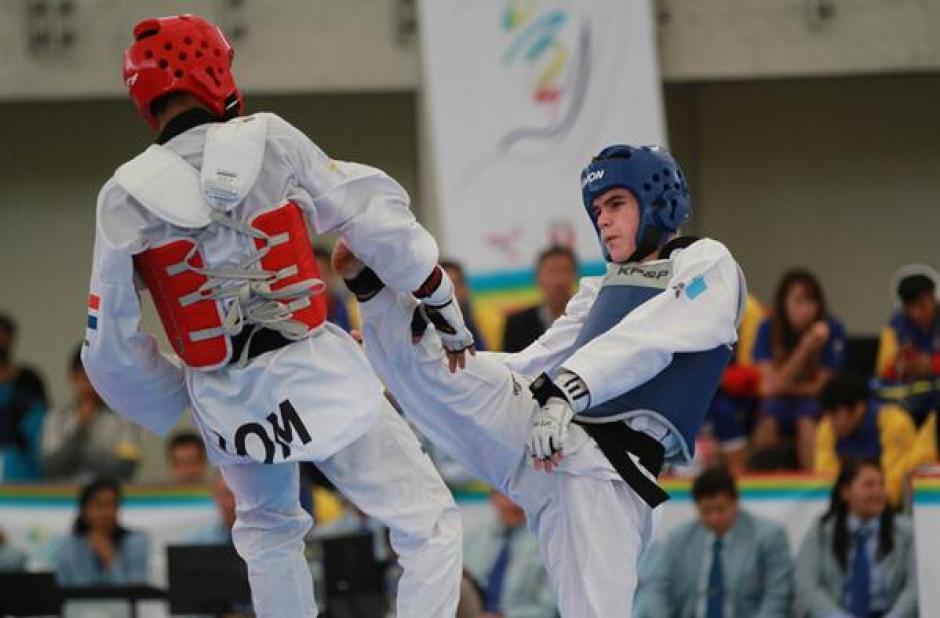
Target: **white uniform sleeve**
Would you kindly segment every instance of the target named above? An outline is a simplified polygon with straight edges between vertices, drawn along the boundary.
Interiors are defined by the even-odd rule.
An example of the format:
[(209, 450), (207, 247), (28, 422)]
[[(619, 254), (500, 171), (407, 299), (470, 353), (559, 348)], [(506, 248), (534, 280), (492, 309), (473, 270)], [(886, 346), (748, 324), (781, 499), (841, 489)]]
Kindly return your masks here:
[(551, 372), (564, 359), (569, 356), (583, 324), (600, 288), (602, 277), (586, 277), (581, 279), (578, 291), (568, 302), (564, 314), (553, 323), (551, 327), (534, 342), (520, 352), (505, 355), (502, 361), (513, 371), (521, 375), (536, 376), (544, 372)]
[(672, 360), (673, 354), (709, 350), (721, 345), (733, 345), (737, 338), (736, 328), (746, 292), (743, 276), (729, 251), (718, 241), (703, 239), (677, 254), (674, 259), (674, 271), (667, 290), (638, 307), (611, 329), (582, 347), (561, 364), (562, 368), (579, 375), (588, 387), (592, 406), (606, 401), (645, 383), (664, 369)]
[[(123, 210), (124, 221), (129, 223), (128, 212), (133, 207), (110, 182), (99, 195), (98, 218), (90, 290), (90, 315), (82, 357), (86, 373), (97, 391), (109, 407), (156, 433), (165, 434), (175, 425), (180, 415), (190, 404), (181, 367), (160, 352), (153, 337), (139, 330), (141, 310), (136, 285), (131, 247), (120, 240), (118, 235), (105, 233), (105, 229), (116, 230), (115, 221), (109, 221), (107, 226), (103, 226), (102, 218)], [(123, 228), (127, 238), (131, 237), (129, 228)]]
[(438, 260), (438, 247), (433, 237), (419, 224), (410, 208), (410, 199), (407, 193), (396, 181), (380, 170), (364, 165), (332, 160), (301, 132), (273, 114), (269, 124), (269, 134), (281, 148), (294, 170), (298, 183), (313, 199), (313, 212), (309, 214), (316, 233), (339, 232), (350, 248), (364, 263), (375, 271), (385, 284), (398, 291), (411, 292), (420, 287), (431, 273)]

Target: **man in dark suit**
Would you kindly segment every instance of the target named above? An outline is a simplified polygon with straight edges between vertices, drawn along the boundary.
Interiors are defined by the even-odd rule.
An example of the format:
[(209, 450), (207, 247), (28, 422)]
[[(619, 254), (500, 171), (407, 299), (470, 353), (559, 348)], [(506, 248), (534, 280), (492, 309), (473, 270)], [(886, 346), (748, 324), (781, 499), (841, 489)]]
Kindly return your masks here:
[(554, 321), (563, 314), (567, 303), (571, 297), (577, 280), (578, 266), (576, 256), (570, 248), (562, 246), (551, 246), (539, 255), (536, 266), (536, 283), (543, 297), (543, 303), (507, 316), (503, 339), (503, 349), (507, 352), (520, 352), (541, 336)]

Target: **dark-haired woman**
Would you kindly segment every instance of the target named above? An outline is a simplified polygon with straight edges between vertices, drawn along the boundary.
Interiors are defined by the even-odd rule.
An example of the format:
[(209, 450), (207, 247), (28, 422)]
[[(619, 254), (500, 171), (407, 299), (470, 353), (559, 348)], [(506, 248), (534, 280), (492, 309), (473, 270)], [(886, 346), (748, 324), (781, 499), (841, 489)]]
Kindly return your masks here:
[[(813, 274), (804, 270), (793, 270), (784, 275), (776, 291), (772, 313), (759, 327), (753, 355), (761, 374), (760, 392), (763, 398), (759, 419), (754, 431), (753, 446), (755, 453), (780, 453), (783, 435), (794, 435), (797, 464), (803, 470), (812, 470), (816, 424), (821, 412), (817, 397), (823, 385), (843, 366), (845, 332), (841, 323), (828, 314), (823, 289)], [(776, 463), (764, 463), (759, 467), (784, 467)]]
[(810, 618), (913, 618), (917, 616), (916, 570), (912, 526), (905, 518), (895, 516), (887, 504), (884, 475), (877, 463), (871, 460), (853, 460), (844, 465), (833, 488), (829, 511), (809, 530), (798, 552), (796, 574), (797, 596), (802, 608)]
[(74, 523), (72, 533), (62, 544), (57, 561), (57, 574), (60, 584), (66, 586), (90, 586), (140, 584), (147, 582), (149, 542), (143, 534), (127, 530), (118, 522), (118, 510), (122, 494), (118, 484), (108, 480), (98, 480), (84, 487), (79, 495), (79, 513)]

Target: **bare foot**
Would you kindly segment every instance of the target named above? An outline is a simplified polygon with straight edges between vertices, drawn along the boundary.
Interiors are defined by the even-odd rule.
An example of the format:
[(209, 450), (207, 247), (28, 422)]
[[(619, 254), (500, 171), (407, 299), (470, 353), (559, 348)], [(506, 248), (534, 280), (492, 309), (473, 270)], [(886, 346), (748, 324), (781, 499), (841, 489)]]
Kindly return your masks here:
[(333, 270), (344, 279), (352, 279), (362, 272), (365, 267), (364, 263), (357, 258), (341, 238), (336, 241), (333, 248), (331, 259)]

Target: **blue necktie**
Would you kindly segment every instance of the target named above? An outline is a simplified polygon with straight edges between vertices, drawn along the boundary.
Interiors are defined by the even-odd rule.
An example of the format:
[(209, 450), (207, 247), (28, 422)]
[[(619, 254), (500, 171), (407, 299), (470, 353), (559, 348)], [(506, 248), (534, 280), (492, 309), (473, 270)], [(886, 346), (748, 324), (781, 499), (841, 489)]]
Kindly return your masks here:
[(868, 532), (862, 528), (853, 533), (854, 545), (854, 556), (851, 569), (851, 575), (849, 593), (849, 609), (854, 616), (863, 617), (869, 617), (871, 572), (869, 557), (866, 548), (866, 543), (868, 536)]
[(711, 564), (708, 579), (706, 618), (722, 618), (724, 605), (724, 588), (723, 573), (721, 561), (721, 557), (722, 537), (716, 537), (713, 544)]
[(503, 543), (487, 577), (485, 593), (485, 598), (484, 611), (488, 612), (497, 613), (501, 613), (501, 598), (506, 571), (509, 563), (510, 553), (510, 548), (513, 529), (507, 528), (504, 532)]

